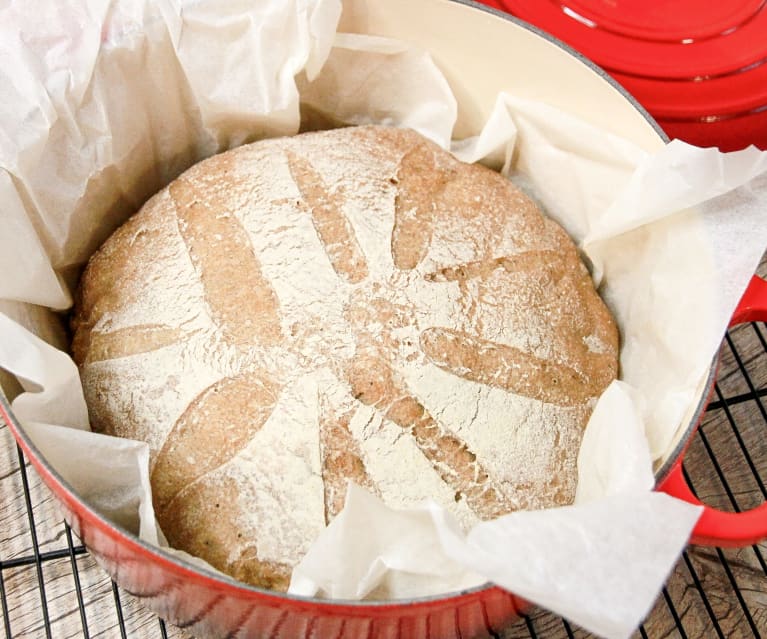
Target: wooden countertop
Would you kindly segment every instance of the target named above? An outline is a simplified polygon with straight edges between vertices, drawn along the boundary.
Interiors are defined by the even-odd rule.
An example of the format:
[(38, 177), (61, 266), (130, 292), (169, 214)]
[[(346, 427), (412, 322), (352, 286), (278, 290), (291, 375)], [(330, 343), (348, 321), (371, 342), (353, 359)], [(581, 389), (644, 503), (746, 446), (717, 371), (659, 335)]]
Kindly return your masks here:
[[(166, 625), (131, 596), (115, 587), (65, 527), (49, 492), (28, 464), (22, 473), (16, 447), (6, 425), (0, 421), (0, 598), (2, 605), (2, 637), (45, 637), (47, 624), (51, 638), (120, 637), (143, 639), (189, 637), (182, 630)], [(709, 504), (728, 510), (753, 508), (767, 498), (767, 329), (762, 323), (733, 328), (724, 344), (716, 393), (699, 433), (690, 447), (685, 466), (696, 492)], [(738, 549), (691, 547), (683, 554), (655, 605), (635, 637), (663, 638), (756, 637), (767, 633), (767, 541), (756, 546)], [(542, 610), (536, 610), (507, 629), (503, 639), (590, 637), (587, 633)], [(27, 481), (36, 540), (31, 535), (24, 485)], [(41, 554), (40, 568), (33, 558), (35, 542)], [(761, 263), (759, 273), (767, 276), (767, 259)]]

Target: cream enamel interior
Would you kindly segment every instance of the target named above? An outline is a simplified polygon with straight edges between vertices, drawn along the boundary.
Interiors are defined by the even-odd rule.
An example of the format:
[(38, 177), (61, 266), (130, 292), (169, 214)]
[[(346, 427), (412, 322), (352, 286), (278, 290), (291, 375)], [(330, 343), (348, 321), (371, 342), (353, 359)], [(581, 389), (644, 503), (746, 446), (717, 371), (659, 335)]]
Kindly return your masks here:
[(573, 55), (558, 44), (493, 13), (478, 10), (470, 5), (440, 0), (388, 0), (382, 3), (371, 0), (345, 0), (339, 31), (357, 32), (393, 38), (416, 44), (429, 52), (446, 77), (458, 101), (459, 115), (454, 137), (461, 138), (478, 133), (489, 115), (499, 92), (506, 91), (523, 98), (545, 102), (623, 137), (649, 151), (658, 150), (664, 142), (649, 120), (612, 84), (592, 68), (573, 59)]

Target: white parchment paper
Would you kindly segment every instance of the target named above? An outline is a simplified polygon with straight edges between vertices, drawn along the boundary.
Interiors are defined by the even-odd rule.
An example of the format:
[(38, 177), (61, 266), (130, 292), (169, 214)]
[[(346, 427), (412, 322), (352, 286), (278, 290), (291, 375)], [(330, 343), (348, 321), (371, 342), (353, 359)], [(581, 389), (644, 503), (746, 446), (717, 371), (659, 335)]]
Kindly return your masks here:
[[(466, 588), (491, 580), (606, 637), (627, 637), (650, 608), (699, 515), (699, 509), (652, 491), (652, 465), (665, 455), (692, 408), (732, 312), (767, 243), (767, 155), (753, 149), (726, 155), (674, 142), (655, 155), (548, 106), (501, 94), (484, 130), (475, 139), (450, 141), (458, 105), (430, 55), (407, 43), (334, 32), (341, 11), (338, 0), (265, 0), (243, 3), (118, 0), (69, 0), (47, 7), (47, 20), (24, 2), (0, 7), (0, 310), (26, 303), (66, 310), (78, 269), (94, 249), (154, 192), (200, 158), (250, 140), (298, 132), (303, 110), (339, 123), (378, 123), (412, 127), (469, 161), (481, 160), (513, 174), (578, 241), (622, 330), (621, 381), (610, 386), (597, 405), (580, 450), (578, 492), (574, 506), (531, 513), (515, 513), (464, 531), (432, 502), (411, 512), (394, 512), (360, 489), (350, 486), (346, 506), (294, 572), (293, 592), (342, 598), (417, 596)], [(145, 445), (90, 433), (76, 368), (67, 356), (0, 313), (0, 366), (18, 377), (24, 392), (13, 400), (13, 410), (44, 455), (95, 508), (155, 544), (162, 541), (151, 511)]]

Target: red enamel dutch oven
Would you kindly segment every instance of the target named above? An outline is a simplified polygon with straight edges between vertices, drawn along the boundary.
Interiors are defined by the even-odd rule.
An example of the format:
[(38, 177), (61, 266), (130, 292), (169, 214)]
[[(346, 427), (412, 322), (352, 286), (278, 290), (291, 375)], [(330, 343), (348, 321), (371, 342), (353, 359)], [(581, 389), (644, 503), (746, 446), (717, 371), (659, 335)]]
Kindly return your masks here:
[[(520, 598), (491, 584), (444, 595), (388, 602), (325, 601), (285, 595), (249, 586), (191, 564), (144, 542), (105, 518), (84, 502), (42, 456), (12, 413), (6, 396), (0, 391), (0, 411), (25, 454), (61, 504), (64, 517), (101, 566), (123, 589), (142, 599), (159, 616), (200, 636), (268, 638), (403, 639), (451, 639), (488, 636), (501, 631), (527, 605)], [(346, 0), (340, 30), (373, 34), (417, 43), (430, 52), (447, 77), (459, 102), (458, 137), (477, 132), (491, 111), (498, 92), (506, 90), (522, 97), (541, 100), (621, 135), (649, 151), (660, 148), (667, 139), (644, 110), (601, 70), (549, 36), (504, 14), (466, 2), (424, 0), (414, 3), (404, 0)], [(767, 536), (767, 505), (740, 514), (724, 513), (707, 507), (694, 532), (693, 541), (725, 545), (746, 545)], [(697, 504), (681, 474), (682, 457), (702, 417), (714, 380), (713, 368), (677, 446), (656, 474), (659, 489)], [(767, 319), (767, 284), (755, 278), (735, 314), (735, 322)]]
[(616, 3), (597, 0), (482, 0), (489, 5), (509, 12), (543, 29), (566, 42), (598, 64), (627, 89), (652, 115), (668, 134), (699, 146), (716, 146), (725, 151), (740, 149), (752, 144), (767, 150), (767, 4), (762, 0), (739, 0), (705, 3), (694, 0), (622, 0)]

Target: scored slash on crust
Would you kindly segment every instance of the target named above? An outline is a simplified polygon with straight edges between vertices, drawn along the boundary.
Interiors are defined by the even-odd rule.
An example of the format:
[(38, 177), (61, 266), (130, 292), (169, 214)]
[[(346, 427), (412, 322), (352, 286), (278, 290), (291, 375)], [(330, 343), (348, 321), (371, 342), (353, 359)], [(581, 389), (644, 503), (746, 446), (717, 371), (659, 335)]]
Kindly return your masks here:
[[(169, 195), (175, 206), (178, 228), (205, 291), (208, 308), (214, 323), (221, 329), (226, 341), (234, 345), (244, 345), (256, 343), (271, 345), (279, 342), (280, 332), (277, 296), (261, 271), (260, 264), (253, 251), (246, 231), (232, 212), (217, 212), (206, 201), (211, 193), (203, 194), (190, 180), (180, 177), (168, 187)], [(248, 282), (249, 286), (239, 286), (241, 280)], [(218, 238), (214, 245), (210, 240), (211, 236)]]
[(350, 224), (342, 212), (343, 204), (343, 192), (332, 192), (323, 182), (322, 178), (310, 162), (287, 149), (286, 154), (290, 172), (300, 192), (312, 218), (313, 225), (336, 274), (351, 283), (359, 283), (368, 276), (367, 265), (356, 237)]

